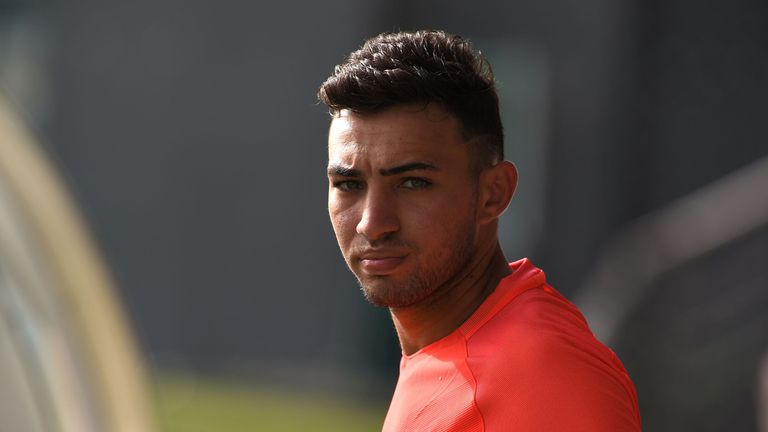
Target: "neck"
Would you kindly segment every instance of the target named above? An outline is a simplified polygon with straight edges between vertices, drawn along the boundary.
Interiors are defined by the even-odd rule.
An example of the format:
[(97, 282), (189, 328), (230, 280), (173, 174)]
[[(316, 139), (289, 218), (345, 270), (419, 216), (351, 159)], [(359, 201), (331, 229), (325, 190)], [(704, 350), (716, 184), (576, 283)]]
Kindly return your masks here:
[(477, 254), (478, 259), (474, 260), (445, 286), (439, 288), (434, 296), (421, 303), (403, 308), (391, 308), (390, 310), (404, 355), (413, 354), (424, 347), (450, 334), (469, 318), (482, 303), (494, 290), (501, 279), (510, 273), (507, 261), (497, 241), (496, 242), (481, 253)]

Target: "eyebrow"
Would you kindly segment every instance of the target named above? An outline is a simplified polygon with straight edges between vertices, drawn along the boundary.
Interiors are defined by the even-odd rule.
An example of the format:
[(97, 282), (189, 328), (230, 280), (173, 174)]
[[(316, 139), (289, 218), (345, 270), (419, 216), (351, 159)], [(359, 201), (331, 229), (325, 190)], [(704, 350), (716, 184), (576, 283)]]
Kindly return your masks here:
[[(410, 171), (422, 170), (439, 171), (439, 168), (431, 164), (422, 162), (413, 162), (389, 168), (383, 168), (378, 171), (383, 176), (390, 176), (399, 174)], [(354, 177), (358, 177), (362, 174), (359, 170), (340, 165), (330, 165), (327, 172), (329, 176)]]
[(388, 176), (395, 175), (410, 171), (420, 170), (439, 171), (439, 169), (435, 166), (427, 163), (419, 162), (413, 162), (389, 168), (383, 168), (378, 171), (383, 176)]
[(354, 177), (359, 177), (362, 173), (358, 170), (340, 165), (330, 165), (327, 170), (328, 176)]

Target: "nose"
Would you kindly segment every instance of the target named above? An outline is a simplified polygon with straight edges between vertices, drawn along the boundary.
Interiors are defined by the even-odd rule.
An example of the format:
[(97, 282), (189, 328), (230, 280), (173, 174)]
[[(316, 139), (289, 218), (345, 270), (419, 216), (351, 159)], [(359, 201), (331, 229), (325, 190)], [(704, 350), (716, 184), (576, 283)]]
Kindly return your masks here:
[(374, 190), (370, 187), (363, 203), (362, 213), (356, 228), (357, 233), (366, 237), (368, 241), (373, 242), (384, 238), (393, 233), (399, 231), (400, 227), (396, 204), (386, 192)]

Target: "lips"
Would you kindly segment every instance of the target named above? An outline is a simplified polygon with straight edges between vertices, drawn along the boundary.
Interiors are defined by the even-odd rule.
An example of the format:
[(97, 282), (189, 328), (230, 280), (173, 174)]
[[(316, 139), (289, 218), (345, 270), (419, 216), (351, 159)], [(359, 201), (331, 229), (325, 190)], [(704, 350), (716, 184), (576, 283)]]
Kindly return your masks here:
[(395, 257), (365, 258), (360, 259), (361, 267), (367, 274), (380, 276), (388, 274), (392, 272), (405, 260), (405, 256), (399, 256)]
[(394, 272), (405, 260), (409, 253), (407, 250), (388, 248), (365, 249), (360, 251), (356, 254), (356, 258), (360, 265), (361, 270), (365, 273), (374, 276), (383, 276)]

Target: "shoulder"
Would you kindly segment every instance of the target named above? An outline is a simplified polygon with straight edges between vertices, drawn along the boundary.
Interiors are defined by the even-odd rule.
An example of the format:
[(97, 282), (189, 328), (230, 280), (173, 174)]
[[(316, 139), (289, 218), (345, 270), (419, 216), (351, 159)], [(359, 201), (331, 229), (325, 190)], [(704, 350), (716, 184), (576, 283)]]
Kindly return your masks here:
[(595, 339), (582, 315), (575, 306), (550, 287), (544, 285), (522, 293), (501, 309), (467, 340), (467, 362), (476, 382), (478, 408), (490, 425), (501, 421), (505, 427), (512, 426), (543, 430), (557, 430), (566, 425), (568, 430), (639, 430), (634, 389), (623, 367), (612, 351)]
[(501, 308), (468, 338), (468, 349), (488, 361), (524, 361), (537, 359), (544, 354), (551, 354), (550, 350), (561, 350), (573, 345), (574, 341), (583, 342), (593, 349), (596, 341), (592, 335), (583, 317), (576, 307), (549, 286), (543, 285), (522, 293)]

